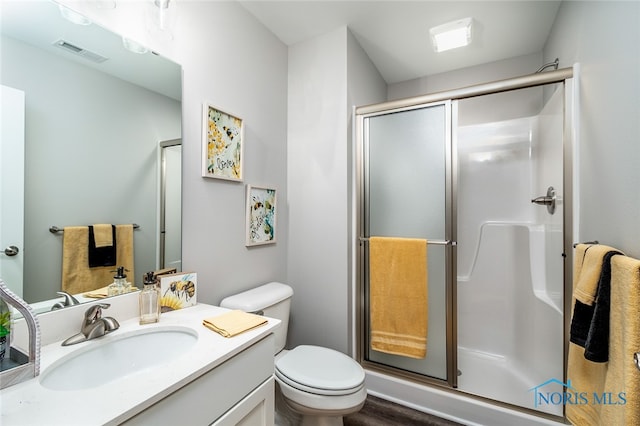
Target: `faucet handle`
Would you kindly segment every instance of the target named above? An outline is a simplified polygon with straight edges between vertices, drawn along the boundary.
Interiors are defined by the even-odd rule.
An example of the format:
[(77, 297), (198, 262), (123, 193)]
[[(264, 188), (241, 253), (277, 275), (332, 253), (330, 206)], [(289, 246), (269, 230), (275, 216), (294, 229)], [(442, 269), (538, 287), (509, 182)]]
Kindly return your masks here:
[(110, 304), (104, 303), (99, 303), (89, 307), (85, 312), (85, 321), (91, 322), (95, 321), (101, 317), (102, 313), (102, 309), (106, 309), (110, 307)]

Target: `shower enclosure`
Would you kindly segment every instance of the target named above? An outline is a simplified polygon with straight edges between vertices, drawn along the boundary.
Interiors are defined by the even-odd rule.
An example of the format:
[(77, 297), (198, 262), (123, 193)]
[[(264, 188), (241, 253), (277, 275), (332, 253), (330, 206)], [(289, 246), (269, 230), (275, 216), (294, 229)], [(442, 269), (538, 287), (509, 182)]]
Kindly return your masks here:
[[(522, 411), (563, 416), (563, 404), (542, 403), (535, 397), (542, 385), (547, 392), (561, 392), (565, 377), (566, 283), (570, 283), (571, 247), (571, 144), (566, 131), (566, 80), (572, 77), (571, 68), (494, 83), (356, 109), (357, 140), (358, 302), (358, 355), (365, 368), (420, 383), (458, 390), (466, 395), (505, 404)], [(368, 238), (374, 236), (420, 238), (427, 239), (428, 301), (427, 356), (421, 360), (374, 351), (370, 346)]]

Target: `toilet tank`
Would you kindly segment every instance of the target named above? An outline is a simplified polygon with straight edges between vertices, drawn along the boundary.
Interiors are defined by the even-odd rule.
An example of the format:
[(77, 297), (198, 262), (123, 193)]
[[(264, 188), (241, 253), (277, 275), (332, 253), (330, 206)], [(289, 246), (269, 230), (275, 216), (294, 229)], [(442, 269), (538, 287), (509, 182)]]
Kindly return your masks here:
[(285, 347), (287, 336), (289, 315), (290, 311), (290, 303), (293, 292), (292, 288), (286, 284), (275, 282), (271, 282), (255, 288), (227, 297), (221, 301), (220, 306), (225, 308), (254, 313), (281, 320), (281, 326), (277, 328), (274, 332), (276, 342), (275, 354), (279, 352)]

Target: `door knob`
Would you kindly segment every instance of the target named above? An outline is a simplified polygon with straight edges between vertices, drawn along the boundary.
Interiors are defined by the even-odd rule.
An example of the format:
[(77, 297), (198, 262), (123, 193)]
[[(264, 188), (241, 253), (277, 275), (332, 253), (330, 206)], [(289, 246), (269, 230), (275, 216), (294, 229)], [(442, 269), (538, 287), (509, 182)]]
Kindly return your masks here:
[(4, 253), (5, 255), (10, 256), (16, 256), (19, 252), (19, 248), (15, 246), (12, 245), (5, 248)]
[(532, 203), (539, 205), (547, 205), (547, 210), (550, 214), (554, 214), (556, 205), (556, 193), (554, 188), (550, 186), (547, 191), (546, 196), (540, 196), (531, 200)]

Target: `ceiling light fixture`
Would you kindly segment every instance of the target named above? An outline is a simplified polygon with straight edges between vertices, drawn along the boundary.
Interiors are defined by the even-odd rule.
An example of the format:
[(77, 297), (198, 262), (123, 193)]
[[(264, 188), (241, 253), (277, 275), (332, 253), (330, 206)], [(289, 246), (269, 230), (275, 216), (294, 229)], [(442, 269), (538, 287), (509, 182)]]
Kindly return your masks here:
[(91, 25), (92, 21), (80, 14), (62, 5), (59, 5), (59, 10), (62, 16), (67, 20), (75, 24), (80, 25)]
[(139, 43), (123, 36), (122, 39), (123, 44), (126, 49), (134, 53), (139, 54), (144, 54), (148, 52), (148, 50), (146, 47)]
[(472, 18), (464, 18), (437, 26), (430, 29), (430, 33), (434, 49), (436, 52), (440, 52), (465, 46), (471, 43), (472, 35)]

